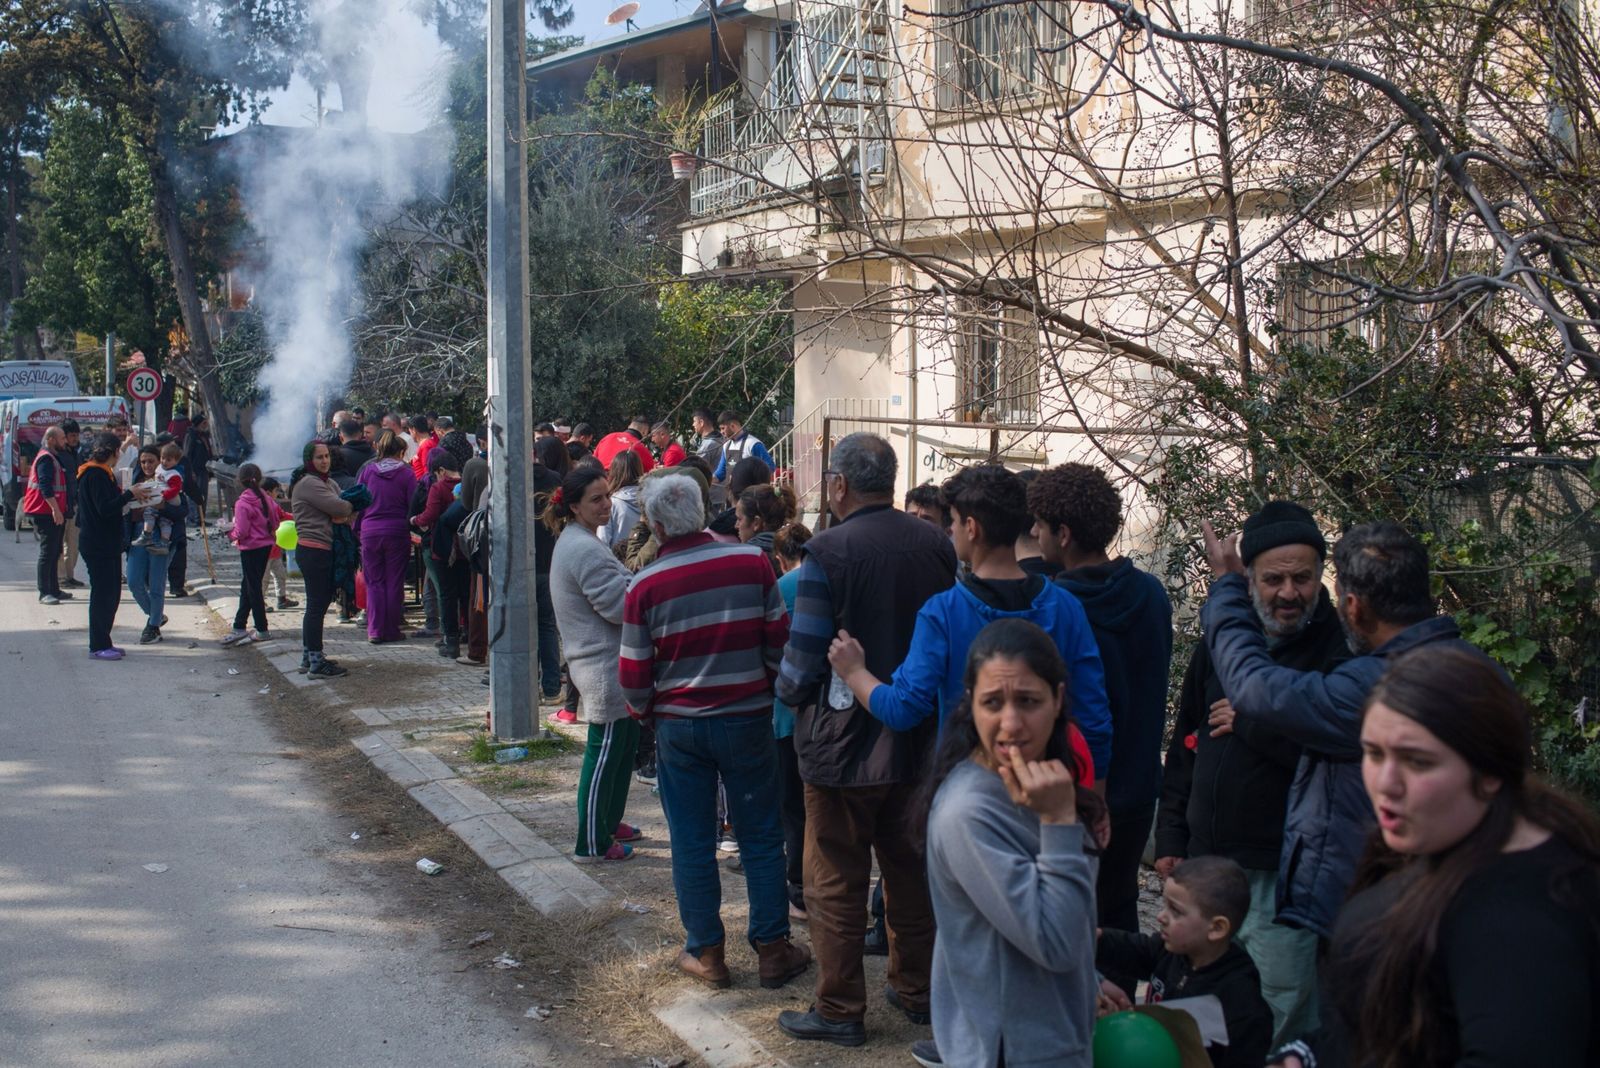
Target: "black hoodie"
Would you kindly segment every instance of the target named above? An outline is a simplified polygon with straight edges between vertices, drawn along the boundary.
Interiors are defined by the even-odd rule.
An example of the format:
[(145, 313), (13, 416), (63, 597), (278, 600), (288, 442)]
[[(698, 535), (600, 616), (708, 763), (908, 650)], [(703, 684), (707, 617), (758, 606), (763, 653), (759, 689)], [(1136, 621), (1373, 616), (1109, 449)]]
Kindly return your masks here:
[(1112, 759), (1107, 778), (1107, 804), (1113, 814), (1135, 812), (1155, 802), (1162, 788), (1161, 745), (1166, 719), (1168, 677), (1173, 638), (1170, 601), (1161, 582), (1123, 557), (1105, 564), (1062, 571), (1055, 581), (1077, 597), (1085, 611), (1100, 650), (1113, 729)]
[[(1214, 854), (1230, 857), (1249, 870), (1268, 871), (1279, 869), (1289, 791), (1300, 755), (1299, 746), (1241, 716), (1234, 721), (1234, 732), (1213, 738), (1207, 723), (1211, 704), (1225, 696), (1204, 642), (1198, 644), (1182, 682), (1179, 707), (1167, 758), (1156, 827), (1156, 857), (1183, 857)], [(1310, 623), (1298, 634), (1269, 648), (1274, 662), (1297, 670), (1327, 673), (1351, 655), (1327, 591), (1321, 590)]]
[(1106, 928), (1097, 939), (1096, 966), (1103, 972), (1137, 975), (1150, 981), (1146, 1004), (1210, 995), (1219, 998), (1228, 1032), (1228, 1045), (1211, 1044), (1206, 1048), (1214, 1068), (1260, 1068), (1270, 1048), (1274, 1016), (1262, 996), (1260, 975), (1248, 952), (1232, 943), (1220, 958), (1203, 968), (1195, 969), (1187, 958), (1166, 951), (1161, 937)]

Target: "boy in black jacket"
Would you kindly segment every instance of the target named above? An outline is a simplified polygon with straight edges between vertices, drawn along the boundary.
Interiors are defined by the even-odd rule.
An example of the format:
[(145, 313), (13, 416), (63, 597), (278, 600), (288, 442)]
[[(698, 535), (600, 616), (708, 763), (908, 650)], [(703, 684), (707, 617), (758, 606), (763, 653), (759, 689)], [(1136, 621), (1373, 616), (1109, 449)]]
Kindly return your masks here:
[(1147, 1004), (1213, 994), (1221, 1003), (1228, 1034), (1227, 1045), (1213, 1044), (1206, 1049), (1215, 1068), (1256, 1068), (1264, 1062), (1272, 1038), (1273, 1016), (1261, 994), (1259, 974), (1248, 954), (1232, 940), (1249, 909), (1249, 886), (1242, 868), (1234, 861), (1218, 856), (1201, 856), (1181, 862), (1164, 884), (1164, 907), (1158, 916), (1161, 934), (1149, 935), (1106, 929), (1099, 933), (1095, 963), (1100, 970), (1149, 977)]

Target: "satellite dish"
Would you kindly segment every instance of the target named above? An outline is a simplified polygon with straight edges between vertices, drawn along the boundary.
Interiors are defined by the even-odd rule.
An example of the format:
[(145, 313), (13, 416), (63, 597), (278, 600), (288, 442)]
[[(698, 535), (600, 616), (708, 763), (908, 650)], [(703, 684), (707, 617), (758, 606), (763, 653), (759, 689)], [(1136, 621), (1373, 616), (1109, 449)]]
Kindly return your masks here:
[(607, 25), (616, 25), (626, 23), (631, 23), (632, 18), (640, 11), (640, 4), (634, 0), (630, 0), (619, 6), (608, 15), (605, 20)]

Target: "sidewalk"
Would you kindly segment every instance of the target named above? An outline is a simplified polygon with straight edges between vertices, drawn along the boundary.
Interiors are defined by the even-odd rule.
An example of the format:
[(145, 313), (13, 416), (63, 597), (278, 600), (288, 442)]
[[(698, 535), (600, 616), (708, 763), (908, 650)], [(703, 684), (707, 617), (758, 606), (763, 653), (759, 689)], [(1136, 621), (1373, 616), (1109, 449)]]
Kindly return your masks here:
[[(483, 670), (441, 658), (429, 638), (376, 646), (368, 643), (364, 626), (336, 624), (330, 611), (324, 651), (351, 671), (347, 677), (323, 681), (298, 674), (301, 608), (269, 613), (274, 639), (253, 647), (292, 684), (349, 718), (350, 742), (461, 839), (512, 888), (550, 920), (550, 937), (539, 966), (573, 979), (571, 1008), (594, 1027), (597, 1040), (621, 1050), (658, 1050), (674, 1045), (712, 1068), (816, 1063), (852, 1067), (909, 1061), (908, 1045), (931, 1034), (885, 1004), (886, 958), (866, 957), (868, 1045), (856, 1050), (794, 1041), (777, 1030), (776, 1014), (783, 1009), (805, 1010), (812, 1002), (815, 967), (779, 991), (762, 991), (757, 982), (755, 954), (744, 945), (747, 910), (742, 877), (723, 864), (723, 908), (734, 987), (718, 992), (683, 976), (673, 966), (682, 938), (671, 880), (670, 847), (664, 815), (649, 787), (634, 781), (624, 819), (645, 833), (629, 862), (577, 866), (570, 861), (577, 832), (576, 797), (585, 727), (542, 724), (551, 737), (536, 744), (529, 760), (511, 764), (481, 763), (489, 697)], [(208, 583), (203, 546), (191, 541), (189, 583), (228, 627), (237, 605), (238, 554), (221, 534), (212, 536), (217, 584)], [(299, 581), (291, 577), (291, 595), (304, 603)], [(418, 608), (409, 614), (408, 631), (422, 622)], [(807, 941), (804, 924), (796, 924), (795, 940)], [(555, 706), (538, 709), (541, 721)]]

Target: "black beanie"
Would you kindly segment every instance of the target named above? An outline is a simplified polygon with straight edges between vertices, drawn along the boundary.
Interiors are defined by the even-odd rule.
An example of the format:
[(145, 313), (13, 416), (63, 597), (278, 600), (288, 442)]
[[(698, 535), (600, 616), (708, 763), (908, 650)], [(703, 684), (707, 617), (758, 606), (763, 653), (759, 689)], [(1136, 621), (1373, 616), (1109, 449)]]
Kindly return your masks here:
[(1327, 544), (1311, 513), (1300, 505), (1291, 501), (1275, 500), (1269, 502), (1245, 521), (1240, 544), (1240, 553), (1243, 563), (1249, 565), (1253, 558), (1268, 550), (1285, 545), (1300, 544), (1311, 546), (1322, 560), (1326, 558)]

